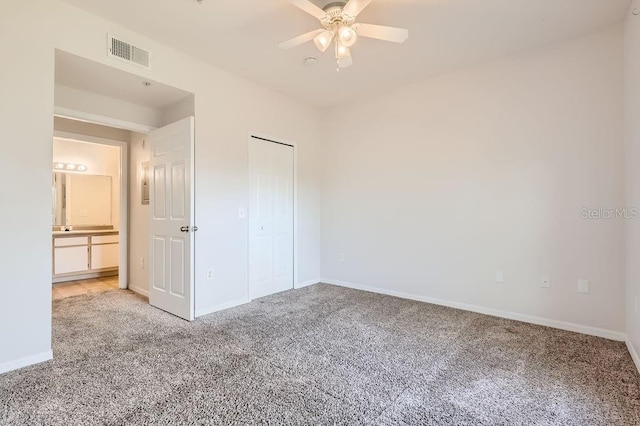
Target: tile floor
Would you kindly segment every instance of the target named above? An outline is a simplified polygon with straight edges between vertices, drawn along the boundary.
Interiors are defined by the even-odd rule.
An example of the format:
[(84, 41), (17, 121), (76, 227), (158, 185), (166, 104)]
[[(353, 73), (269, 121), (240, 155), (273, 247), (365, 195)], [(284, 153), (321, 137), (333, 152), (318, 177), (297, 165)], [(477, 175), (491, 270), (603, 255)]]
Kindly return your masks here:
[(111, 277), (106, 277), (68, 282), (53, 284), (52, 291), (53, 300), (63, 299), (69, 297), (87, 294), (92, 294), (101, 293), (119, 288), (118, 276), (109, 276)]

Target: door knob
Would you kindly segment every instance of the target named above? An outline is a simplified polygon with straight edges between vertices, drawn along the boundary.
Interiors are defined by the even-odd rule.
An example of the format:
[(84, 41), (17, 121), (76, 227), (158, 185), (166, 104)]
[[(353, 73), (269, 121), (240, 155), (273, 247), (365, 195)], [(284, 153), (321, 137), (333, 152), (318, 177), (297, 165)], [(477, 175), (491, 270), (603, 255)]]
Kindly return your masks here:
[(188, 226), (184, 226), (180, 228), (180, 231), (183, 232), (189, 232), (189, 228)]
[(261, 230), (264, 231), (265, 230), (264, 226), (261, 226)]

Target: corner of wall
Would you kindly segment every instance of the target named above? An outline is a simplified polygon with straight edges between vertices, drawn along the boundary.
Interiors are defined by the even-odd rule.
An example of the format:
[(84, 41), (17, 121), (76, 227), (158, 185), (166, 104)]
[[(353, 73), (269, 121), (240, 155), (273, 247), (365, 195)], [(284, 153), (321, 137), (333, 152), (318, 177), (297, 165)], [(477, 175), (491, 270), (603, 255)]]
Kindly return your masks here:
[(53, 359), (53, 353), (51, 349), (50, 350), (25, 357), (19, 359), (6, 362), (0, 364), (0, 374), (3, 374), (12, 371), (27, 367), (33, 365), (48, 361)]
[[(624, 69), (625, 120), (625, 205), (629, 208), (640, 208), (640, 124), (636, 119), (640, 114), (640, 58), (640, 0), (634, 0), (631, 5), (625, 21), (625, 29), (624, 40), (625, 44)], [(625, 272), (626, 288), (625, 301), (627, 346), (640, 372), (640, 359), (638, 355), (640, 348), (640, 315), (637, 304), (640, 297), (640, 266), (637, 259), (640, 255), (640, 219), (625, 221)]]
[(640, 373), (640, 357), (633, 344), (629, 339), (628, 336), (625, 341), (627, 347), (636, 367)]

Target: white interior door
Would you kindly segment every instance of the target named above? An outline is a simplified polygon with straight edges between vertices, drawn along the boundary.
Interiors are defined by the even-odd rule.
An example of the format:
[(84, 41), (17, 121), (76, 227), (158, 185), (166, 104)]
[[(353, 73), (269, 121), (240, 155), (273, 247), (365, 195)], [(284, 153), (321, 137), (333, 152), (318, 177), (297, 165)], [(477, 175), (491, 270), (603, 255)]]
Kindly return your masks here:
[(150, 151), (150, 209), (151, 213), (150, 236), (150, 277), (149, 300), (151, 305), (190, 321), (194, 319), (194, 210), (194, 157), (194, 117), (189, 117), (149, 133)]
[(294, 150), (292, 146), (263, 140), (251, 137), (249, 149), (250, 185), (249, 216), (249, 288), (250, 298), (253, 299), (293, 288), (293, 248), (294, 238), (293, 220), (294, 208), (293, 204)]

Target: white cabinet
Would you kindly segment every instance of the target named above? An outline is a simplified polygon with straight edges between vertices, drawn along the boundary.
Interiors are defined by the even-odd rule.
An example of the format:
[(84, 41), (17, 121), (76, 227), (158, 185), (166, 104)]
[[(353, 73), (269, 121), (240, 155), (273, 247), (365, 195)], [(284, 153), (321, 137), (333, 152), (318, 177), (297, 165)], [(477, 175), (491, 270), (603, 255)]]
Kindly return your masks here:
[(119, 261), (119, 244), (115, 244), (91, 245), (91, 269), (101, 269), (118, 267)]
[(87, 246), (89, 242), (88, 237), (67, 237), (63, 238), (54, 238), (54, 246), (57, 247), (82, 246), (81, 245)]
[(109, 244), (113, 243), (117, 244), (119, 240), (119, 236), (117, 235), (93, 235), (95, 236), (91, 236), (91, 243), (92, 245), (101, 244)]
[(119, 237), (117, 233), (108, 234), (100, 233), (93, 234), (89, 231), (80, 235), (53, 235), (53, 268), (54, 282), (60, 282), (95, 277), (103, 275), (111, 275), (118, 271), (119, 261)]
[(54, 275), (88, 271), (89, 269), (88, 246), (71, 247), (56, 247), (54, 250)]

